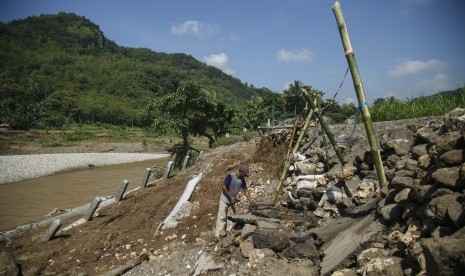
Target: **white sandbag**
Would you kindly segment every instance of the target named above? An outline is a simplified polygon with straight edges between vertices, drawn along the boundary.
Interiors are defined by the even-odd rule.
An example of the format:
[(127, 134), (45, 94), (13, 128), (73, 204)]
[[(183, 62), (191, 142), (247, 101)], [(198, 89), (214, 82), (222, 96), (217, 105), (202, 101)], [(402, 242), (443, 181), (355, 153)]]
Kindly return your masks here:
[(321, 178), (325, 176), (325, 174), (311, 174), (309, 175), (303, 175), (297, 176), (297, 181), (304, 180), (315, 180)]
[(295, 161), (305, 161), (303, 160), (307, 159), (305, 155), (298, 153), (294, 153), (294, 157), (293, 155)]
[(308, 163), (304, 161), (300, 161), (302, 162), (296, 162), (295, 164), (297, 171), (299, 171), (303, 174), (307, 175), (311, 174), (315, 174), (316, 172), (316, 165), (312, 163)]
[(298, 203), (300, 201), (297, 199), (293, 198), (292, 193), (291, 195), (291, 191), (288, 191), (288, 194), (289, 198), (294, 205)]
[(317, 184), (316, 180), (301, 180), (297, 182), (297, 191), (301, 189), (307, 189), (311, 190), (316, 189), (318, 185)]
[(320, 207), (323, 206), (324, 202), (329, 201), (327, 202), (334, 203), (338, 200), (343, 198), (344, 194), (339, 191), (328, 190), (327, 189), (320, 200), (319, 204), (318, 204)]

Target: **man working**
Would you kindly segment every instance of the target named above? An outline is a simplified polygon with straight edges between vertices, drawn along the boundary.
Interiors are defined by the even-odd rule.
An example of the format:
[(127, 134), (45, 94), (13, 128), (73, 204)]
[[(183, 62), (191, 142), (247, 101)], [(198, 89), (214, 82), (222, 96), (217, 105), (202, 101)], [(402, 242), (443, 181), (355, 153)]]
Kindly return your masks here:
[(249, 168), (245, 165), (241, 165), (238, 172), (229, 173), (222, 184), (222, 191), (219, 203), (219, 208), (217, 217), (217, 221), (215, 235), (217, 237), (223, 236), (226, 234), (227, 218), (228, 209), (231, 207), (235, 215), (236, 211), (234, 206), (238, 201), (236, 197), (241, 189), (251, 204), (253, 202), (247, 190), (247, 186), (246, 184), (245, 177), (249, 175)]

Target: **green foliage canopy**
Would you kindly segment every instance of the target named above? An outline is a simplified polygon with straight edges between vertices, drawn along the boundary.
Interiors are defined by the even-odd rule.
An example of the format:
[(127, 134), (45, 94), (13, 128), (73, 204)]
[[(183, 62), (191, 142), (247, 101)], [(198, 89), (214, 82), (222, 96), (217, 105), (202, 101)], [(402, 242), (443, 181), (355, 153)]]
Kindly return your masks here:
[(175, 162), (175, 166), (180, 166), (181, 159), (187, 155), (189, 150), (194, 148), (190, 147), (189, 136), (203, 136), (208, 138), (210, 147), (213, 145), (218, 136), (224, 134), (227, 130), (227, 125), (231, 123), (234, 114), (233, 110), (228, 108), (222, 103), (215, 100), (213, 94), (203, 89), (199, 83), (192, 81), (181, 82), (178, 90), (156, 98), (146, 107), (148, 115), (153, 121), (152, 126), (156, 134), (162, 135), (168, 133), (179, 133), (182, 139), (182, 143), (173, 147), (170, 152), (177, 155)]

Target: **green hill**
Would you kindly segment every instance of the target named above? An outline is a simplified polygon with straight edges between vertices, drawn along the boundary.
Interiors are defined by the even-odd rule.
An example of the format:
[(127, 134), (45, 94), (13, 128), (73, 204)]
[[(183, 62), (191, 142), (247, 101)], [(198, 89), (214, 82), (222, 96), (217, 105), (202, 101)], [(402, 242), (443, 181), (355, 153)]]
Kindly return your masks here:
[(195, 80), (204, 88), (231, 107), (240, 108), (245, 102), (265, 89), (255, 89), (211, 66), (205, 64), (186, 54), (169, 54), (152, 51), (148, 49), (122, 47), (105, 37), (99, 27), (87, 19), (76, 14), (60, 13), (55, 15), (42, 15), (0, 24), (0, 123), (30, 127), (46, 123), (53, 125), (53, 120), (74, 119), (79, 116), (82, 121), (121, 124), (135, 123), (144, 126), (141, 116), (148, 101), (159, 95), (175, 91), (181, 81)]

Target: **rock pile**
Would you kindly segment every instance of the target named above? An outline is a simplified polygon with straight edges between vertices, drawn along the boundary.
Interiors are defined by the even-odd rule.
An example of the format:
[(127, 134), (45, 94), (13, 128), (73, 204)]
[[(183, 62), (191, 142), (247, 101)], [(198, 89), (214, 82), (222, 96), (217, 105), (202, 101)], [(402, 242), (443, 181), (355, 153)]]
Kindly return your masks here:
[[(353, 183), (363, 179), (352, 198), (352, 204), (363, 204), (366, 193), (371, 197), (380, 192), (382, 198), (377, 204), (377, 214), (386, 227), (384, 238), (380, 243), (373, 243), (358, 255), (355, 267), (335, 272), (335, 275), (361, 274), (366, 275), (386, 274), (391, 275), (459, 275), (465, 268), (465, 151), (465, 144), (463, 131), (465, 124), (465, 109), (456, 109), (445, 115), (443, 124), (434, 121), (422, 126), (411, 124), (404, 130), (396, 129), (381, 135), (380, 142), (387, 181), (385, 187), (379, 187), (374, 170), (370, 152), (366, 152), (355, 157), (356, 176), (348, 181), (344, 180), (344, 184), (353, 188)], [(327, 173), (337, 181), (344, 173)], [(343, 169), (351, 170), (347, 164)]]
[[(355, 259), (347, 268), (334, 272), (334, 275), (376, 275), (380, 274), (395, 275), (458, 275), (465, 267), (465, 142), (464, 138), (465, 118), (465, 109), (458, 108), (445, 115), (443, 122), (432, 120), (424, 125), (413, 122), (403, 129), (394, 128), (383, 132), (378, 139), (380, 145), (387, 182), (384, 187), (380, 187), (374, 167), (374, 163), (370, 151), (351, 152), (354, 157), (344, 166), (339, 165), (335, 151), (324, 146), (318, 130), (313, 129), (302, 148), (302, 154), (296, 154), (281, 196), (281, 205), (304, 212), (310, 211), (316, 218), (322, 219), (315, 224), (322, 225), (327, 219), (340, 217), (343, 211), (346, 215), (351, 210), (373, 201), (377, 202), (376, 209), (377, 221), (381, 222), (384, 228), (382, 237), (374, 237), (358, 248), (358, 256), (346, 256)], [(344, 151), (352, 150), (346, 145), (341, 145)], [(273, 237), (273, 241), (279, 241), (280, 237)]]
[(406, 262), (414, 272), (425, 272), (429, 275), (450, 274), (457, 274), (465, 268), (465, 228), (465, 157), (465, 144), (463, 130), (465, 123), (465, 109), (456, 109), (445, 115), (444, 124), (432, 123), (418, 129), (413, 140), (406, 137), (396, 137), (392, 139), (385, 139), (381, 144), (384, 151), (385, 163), (387, 168), (386, 175), (389, 182), (382, 190), (383, 199), (378, 203), (377, 209), (383, 220), (397, 228), (388, 235), (388, 246), (397, 252), (392, 253), (404, 257)]

